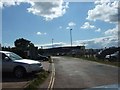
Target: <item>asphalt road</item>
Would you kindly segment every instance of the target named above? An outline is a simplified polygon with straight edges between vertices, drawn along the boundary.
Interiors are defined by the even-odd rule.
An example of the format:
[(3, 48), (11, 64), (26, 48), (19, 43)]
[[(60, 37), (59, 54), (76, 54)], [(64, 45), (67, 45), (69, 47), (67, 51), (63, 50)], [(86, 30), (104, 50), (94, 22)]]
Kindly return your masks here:
[(65, 57), (53, 57), (55, 68), (55, 80), (53, 89), (54, 88), (79, 88), (84, 89), (98, 86), (114, 84), (118, 84), (118, 68), (113, 66), (102, 64), (95, 62), (93, 62), (85, 60), (75, 58)]

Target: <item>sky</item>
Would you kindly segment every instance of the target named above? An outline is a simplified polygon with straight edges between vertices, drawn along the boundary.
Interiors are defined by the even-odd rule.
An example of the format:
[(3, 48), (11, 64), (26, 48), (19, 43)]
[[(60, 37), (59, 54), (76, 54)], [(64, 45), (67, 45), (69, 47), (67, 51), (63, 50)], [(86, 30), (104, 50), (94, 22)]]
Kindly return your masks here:
[(73, 46), (79, 46), (83, 45), (87, 48), (103, 48), (107, 47), (118, 46), (118, 32), (119, 34), (118, 28), (118, 24), (120, 20), (120, 13), (118, 10), (120, 5), (118, 5), (118, 1), (113, 0), (115, 1), (111, 2), (110, 0), (105, 1), (103, 0), (97, 0), (93, 2), (65, 2), (62, 0), (53, 1), (49, 2), (43, 2), (40, 0), (36, 2), (37, 1), (29, 0), (14, 0), (8, 1), (10, 0), (5, 0), (1, 2), (0, 3), (0, 10), (2, 10), (2, 45), (5, 46), (14, 46), (14, 42), (16, 39), (23, 38), (29, 40), (36, 46), (46, 48), (51, 48), (52, 44), (52, 38), (53, 40), (53, 46), (55, 47), (59, 47), (70, 46), (70, 29), (72, 29), (72, 40)]

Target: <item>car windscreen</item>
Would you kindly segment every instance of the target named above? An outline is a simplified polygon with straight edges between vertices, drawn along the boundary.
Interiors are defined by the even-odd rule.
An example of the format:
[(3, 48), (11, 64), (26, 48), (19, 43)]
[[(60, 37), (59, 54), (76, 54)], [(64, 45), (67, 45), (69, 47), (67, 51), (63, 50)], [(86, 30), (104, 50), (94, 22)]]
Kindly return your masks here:
[(18, 55), (14, 53), (6, 53), (7, 56), (12, 60), (21, 60), (23, 58)]

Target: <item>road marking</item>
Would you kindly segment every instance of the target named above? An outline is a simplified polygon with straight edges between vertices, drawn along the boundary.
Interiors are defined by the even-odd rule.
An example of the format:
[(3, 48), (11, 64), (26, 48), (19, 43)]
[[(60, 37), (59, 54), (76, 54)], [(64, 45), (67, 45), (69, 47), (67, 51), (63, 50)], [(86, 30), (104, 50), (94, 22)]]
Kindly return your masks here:
[[(51, 77), (47, 90), (52, 90), (54, 85), (55, 77), (55, 67), (53, 62), (52, 65), (52, 70)], [(53, 60), (52, 59), (52, 61), (53, 61)]]
[(54, 72), (53, 79), (51, 86), (51, 90), (53, 89), (55, 78), (55, 74)]

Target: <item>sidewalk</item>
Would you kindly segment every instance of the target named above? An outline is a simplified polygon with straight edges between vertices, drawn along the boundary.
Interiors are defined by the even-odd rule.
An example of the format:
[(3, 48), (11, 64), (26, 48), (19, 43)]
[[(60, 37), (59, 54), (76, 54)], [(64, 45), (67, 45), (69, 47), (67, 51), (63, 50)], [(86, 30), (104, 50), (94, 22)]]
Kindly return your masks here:
[[(50, 82), (52, 73), (50, 73), (46, 80), (41, 84), (40, 85), (38, 88), (39, 89), (46, 89), (47, 90)], [(52, 72), (52, 63), (47, 62), (49, 63), (45, 62), (40, 62), (42, 63), (45, 70), (48, 71)]]
[(49, 61), (45, 62), (41, 62), (43, 66), (43, 68), (45, 71), (49, 71), (50, 69), (50, 65)]

